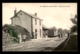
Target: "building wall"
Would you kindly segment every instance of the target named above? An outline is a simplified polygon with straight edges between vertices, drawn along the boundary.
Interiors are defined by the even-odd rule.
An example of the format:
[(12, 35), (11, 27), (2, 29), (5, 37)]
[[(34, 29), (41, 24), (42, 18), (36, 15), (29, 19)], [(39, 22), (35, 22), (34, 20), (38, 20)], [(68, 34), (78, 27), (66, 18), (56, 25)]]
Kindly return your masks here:
[[(30, 32), (31, 35), (31, 37), (33, 36), (33, 38), (37, 38), (38, 39), (38, 38), (41, 38), (43, 36), (43, 31), (42, 31), (42, 21), (40, 19), (33, 18), (30, 16), (25, 14), (25, 13), (22, 12), (19, 12), (18, 16), (12, 19), (12, 25), (19, 25), (27, 29)], [(37, 29), (37, 37), (35, 37), (35, 29)], [(37, 22), (37, 24), (35, 24), (35, 19), (36, 19)], [(40, 21), (41, 21), (41, 25), (40, 25)], [(40, 31), (41, 31), (41, 34)], [(31, 24), (32, 23), (32, 24)], [(33, 35), (32, 35), (33, 34)]]
[(12, 35), (8, 35), (10, 34), (3, 31), (2, 34), (3, 35), (2, 38), (2, 45), (5, 46), (15, 43), (13, 41), (13, 37), (10, 36)]
[[(13, 18), (12, 21), (12, 25), (18, 25), (23, 27), (29, 31), (31, 33), (29, 34), (33, 33), (31, 31), (31, 16), (24, 14), (26, 13), (20, 12), (17, 17)], [(31, 36), (32, 36), (33, 35), (31, 35)]]
[(54, 31), (54, 36), (58, 36), (58, 31), (56, 31), (58, 30)]
[[(33, 19), (33, 34), (35, 39), (37, 39), (42, 38), (43, 34), (42, 27), (42, 21), (40, 20), (35, 18), (31, 18)], [(35, 34), (35, 33), (35, 29), (37, 29), (37, 38)], [(40, 21), (41, 21), (41, 25), (40, 26)], [(41, 29), (41, 33), (40, 35), (40, 31)], [(35, 20), (36, 20), (36, 21), (35, 22)], [(37, 23), (36, 24), (36, 22), (37, 22)]]
[(15, 25), (21, 25), (21, 22), (19, 17), (15, 17), (12, 19), (11, 20), (12, 23), (10, 24)]

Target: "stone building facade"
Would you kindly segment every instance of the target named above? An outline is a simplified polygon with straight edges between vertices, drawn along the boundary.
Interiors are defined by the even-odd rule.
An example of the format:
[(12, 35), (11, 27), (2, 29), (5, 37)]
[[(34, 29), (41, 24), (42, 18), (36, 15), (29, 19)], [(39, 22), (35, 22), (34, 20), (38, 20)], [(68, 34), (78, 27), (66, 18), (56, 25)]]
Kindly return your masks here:
[(33, 15), (27, 13), (21, 10), (18, 12), (17, 13), (15, 9), (14, 11), (14, 15), (15, 16), (11, 17), (11, 23), (13, 26), (18, 25), (25, 28), (25, 29), (29, 31), (30, 35), (33, 39), (37, 39), (42, 38), (43, 34), (42, 27), (42, 19), (40, 19), (37, 17), (37, 13), (36, 13)]

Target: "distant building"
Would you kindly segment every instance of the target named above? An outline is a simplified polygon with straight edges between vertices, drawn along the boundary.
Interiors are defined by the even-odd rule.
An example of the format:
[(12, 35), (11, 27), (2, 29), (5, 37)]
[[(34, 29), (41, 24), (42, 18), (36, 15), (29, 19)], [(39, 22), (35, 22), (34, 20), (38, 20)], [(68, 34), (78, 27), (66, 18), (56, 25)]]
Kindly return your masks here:
[(43, 38), (47, 38), (48, 36), (48, 30), (50, 29), (43, 27)]
[(37, 13), (34, 14), (36, 15), (32, 15), (25, 12), (21, 10), (18, 12), (17, 13), (15, 9), (14, 11), (14, 15), (15, 16), (11, 17), (11, 23), (13, 26), (18, 25), (25, 28), (27, 31), (28, 29), (28, 31), (30, 34), (31, 38), (35, 39), (42, 38), (43, 37), (42, 24), (42, 19), (40, 19), (37, 17)]
[(48, 29), (48, 36), (51, 37), (57, 37), (58, 36), (58, 32), (56, 28), (57, 27), (53, 27), (53, 28)]

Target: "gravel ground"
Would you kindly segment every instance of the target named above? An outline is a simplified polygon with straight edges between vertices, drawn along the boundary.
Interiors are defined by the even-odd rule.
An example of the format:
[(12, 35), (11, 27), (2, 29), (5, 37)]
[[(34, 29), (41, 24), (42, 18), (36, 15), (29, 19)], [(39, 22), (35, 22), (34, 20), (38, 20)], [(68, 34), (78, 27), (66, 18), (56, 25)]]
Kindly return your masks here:
[(59, 37), (55, 37), (53, 38), (49, 38), (37, 39), (33, 39), (29, 41), (28, 41), (18, 44), (11, 45), (6, 47), (7, 46), (3, 47), (3, 51), (51, 51), (62, 43), (67, 37), (63, 37), (62, 39), (57, 38)]

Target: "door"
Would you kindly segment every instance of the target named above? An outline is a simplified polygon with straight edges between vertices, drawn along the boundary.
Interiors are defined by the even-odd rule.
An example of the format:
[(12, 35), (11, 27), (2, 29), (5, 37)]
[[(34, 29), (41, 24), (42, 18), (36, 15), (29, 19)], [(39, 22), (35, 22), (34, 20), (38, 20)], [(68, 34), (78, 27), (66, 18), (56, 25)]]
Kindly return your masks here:
[(37, 39), (37, 29), (35, 29), (35, 39)]

